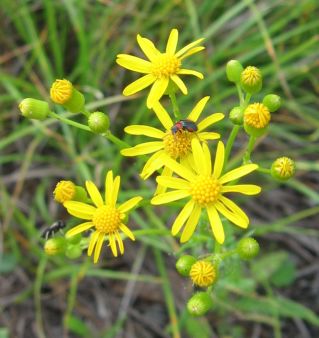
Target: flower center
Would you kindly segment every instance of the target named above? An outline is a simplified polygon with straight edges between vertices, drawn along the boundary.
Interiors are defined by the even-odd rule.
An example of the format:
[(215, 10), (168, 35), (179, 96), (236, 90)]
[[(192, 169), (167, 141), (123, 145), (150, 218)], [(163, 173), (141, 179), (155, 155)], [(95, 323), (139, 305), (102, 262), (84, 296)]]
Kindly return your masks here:
[(107, 205), (103, 205), (96, 210), (93, 216), (92, 221), (96, 229), (101, 232), (106, 234), (115, 232), (119, 227), (121, 223), (120, 214), (120, 212), (115, 208), (111, 206)]
[(181, 63), (179, 59), (173, 55), (167, 54), (168, 53), (164, 53), (160, 55), (152, 62), (152, 73), (156, 78), (168, 77), (172, 75), (177, 73), (179, 70)]
[(197, 134), (194, 132), (190, 132), (182, 130), (180, 130), (174, 134), (173, 135), (171, 131), (167, 131), (167, 132), (163, 140), (164, 144), (164, 149), (168, 155), (174, 159), (181, 158), (185, 157), (185, 156), (191, 152), (191, 142), (192, 138)]
[(242, 81), (246, 84), (251, 85), (251, 86), (255, 84), (259, 81), (261, 80), (261, 73), (259, 69), (255, 67), (251, 66), (248, 66), (242, 73)]
[(206, 206), (210, 204), (214, 203), (218, 200), (220, 193), (221, 189), (221, 185), (217, 179), (210, 176), (199, 176), (196, 180), (196, 181), (192, 183), (191, 190), (190, 194), (191, 193), (193, 200), (202, 206)]
[(267, 107), (261, 103), (253, 103), (255, 104), (251, 104), (245, 109), (244, 114), (244, 122), (248, 125), (254, 127), (258, 129), (266, 127), (269, 123), (271, 118), (270, 113)]

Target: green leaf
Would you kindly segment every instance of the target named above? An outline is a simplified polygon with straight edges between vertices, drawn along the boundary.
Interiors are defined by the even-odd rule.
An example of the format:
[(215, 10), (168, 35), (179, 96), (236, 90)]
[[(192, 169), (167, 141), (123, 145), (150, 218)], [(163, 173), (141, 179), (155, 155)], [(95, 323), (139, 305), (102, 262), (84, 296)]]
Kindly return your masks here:
[(90, 331), (86, 324), (80, 319), (77, 317), (73, 315), (71, 315), (67, 317), (66, 321), (66, 325), (69, 330), (74, 333), (82, 337), (87, 337), (90, 335)]
[(296, 277), (296, 270), (295, 263), (291, 260), (285, 260), (278, 270), (271, 276), (271, 283), (278, 287), (283, 287), (291, 285), (294, 281)]

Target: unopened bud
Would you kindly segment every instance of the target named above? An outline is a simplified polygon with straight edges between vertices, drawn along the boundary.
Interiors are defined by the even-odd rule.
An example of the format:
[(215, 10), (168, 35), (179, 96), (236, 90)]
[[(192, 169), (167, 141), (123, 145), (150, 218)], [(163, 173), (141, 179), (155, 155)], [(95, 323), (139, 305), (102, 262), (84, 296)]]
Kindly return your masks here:
[(177, 260), (176, 264), (176, 268), (180, 275), (185, 276), (183, 277), (188, 277), (192, 266), (196, 261), (196, 258), (190, 255), (184, 255)]
[(242, 65), (239, 61), (235, 60), (231, 60), (227, 63), (226, 68), (226, 73), (227, 77), (230, 82), (238, 83), (240, 82), (241, 74), (243, 71), (244, 70)]
[(197, 292), (190, 298), (187, 304), (187, 308), (190, 314), (194, 316), (202, 316), (204, 315), (212, 308), (213, 304), (211, 297), (207, 292)]
[(232, 109), (229, 114), (229, 117), (232, 123), (236, 125), (242, 125), (243, 123), (243, 109), (241, 107), (237, 106)]
[(281, 100), (280, 96), (274, 94), (270, 94), (265, 96), (262, 102), (269, 110), (270, 112), (274, 112), (280, 108), (281, 104)]
[(251, 237), (247, 237), (249, 238), (244, 238), (240, 240), (236, 248), (237, 252), (241, 258), (246, 260), (254, 258), (259, 252), (260, 247), (259, 246), (258, 242), (253, 238)]
[(68, 246), (65, 252), (66, 257), (68, 257), (70, 259), (75, 259), (81, 256), (82, 254), (82, 247), (81, 249), (80, 245), (68, 245)]
[(60, 254), (64, 252), (66, 248), (66, 239), (62, 237), (55, 237), (57, 238), (52, 238), (47, 240), (44, 245), (44, 250), (47, 255), (52, 256)]
[(262, 77), (261, 73), (259, 69), (253, 66), (247, 66), (241, 74), (241, 85), (244, 90), (248, 93), (252, 94), (256, 93), (260, 91), (262, 87)]
[(271, 167), (271, 173), (272, 177), (281, 181), (285, 181), (289, 179), (294, 176), (296, 167), (295, 166), (295, 162), (291, 159), (287, 157), (281, 157), (276, 159), (273, 163)]
[(90, 129), (94, 132), (99, 134), (104, 133), (109, 129), (110, 121), (109, 122), (109, 117), (105, 114), (101, 112), (95, 112), (91, 113), (88, 119), (88, 125)]
[(47, 117), (50, 111), (48, 103), (44, 101), (31, 98), (27, 98), (23, 100), (19, 103), (19, 108), (23, 116), (30, 119), (43, 120)]

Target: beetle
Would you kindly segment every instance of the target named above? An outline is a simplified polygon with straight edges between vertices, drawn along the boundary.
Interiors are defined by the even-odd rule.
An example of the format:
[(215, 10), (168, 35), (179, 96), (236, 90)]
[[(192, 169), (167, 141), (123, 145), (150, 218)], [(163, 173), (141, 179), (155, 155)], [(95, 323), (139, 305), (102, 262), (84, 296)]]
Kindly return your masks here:
[(195, 122), (188, 119), (183, 119), (176, 122), (171, 129), (172, 134), (176, 135), (175, 134), (179, 131), (183, 131), (194, 132), (198, 130), (198, 128)]
[(45, 229), (41, 235), (41, 237), (45, 239), (46, 240), (56, 233), (57, 232), (62, 229), (66, 227), (66, 223), (62, 220), (57, 220), (59, 221), (56, 221), (51, 225)]

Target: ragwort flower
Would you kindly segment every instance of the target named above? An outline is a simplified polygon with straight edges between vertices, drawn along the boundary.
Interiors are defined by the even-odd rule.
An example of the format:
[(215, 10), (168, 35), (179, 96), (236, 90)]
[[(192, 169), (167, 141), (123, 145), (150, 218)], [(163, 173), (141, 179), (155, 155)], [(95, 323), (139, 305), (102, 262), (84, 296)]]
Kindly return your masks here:
[(138, 196), (131, 199), (118, 206), (116, 205), (120, 183), (120, 176), (113, 178), (113, 172), (109, 171), (106, 176), (105, 183), (105, 199), (103, 199), (95, 184), (91, 181), (86, 181), (86, 188), (95, 206), (76, 201), (68, 201), (63, 204), (69, 213), (74, 216), (88, 221), (83, 223), (71, 229), (66, 234), (67, 238), (87, 230), (94, 228), (95, 231), (91, 234), (90, 243), (88, 249), (88, 255), (91, 256), (94, 250), (94, 264), (98, 261), (104, 239), (106, 235), (108, 235), (110, 247), (114, 256), (117, 257), (118, 253), (117, 248), (117, 244), (121, 254), (125, 253), (122, 239), (120, 235), (120, 230), (124, 232), (127, 237), (134, 241), (135, 237), (129, 228), (122, 222), (126, 217), (127, 212), (136, 206), (143, 198)]
[(160, 100), (169, 85), (170, 80), (174, 82), (181, 91), (186, 95), (188, 91), (184, 83), (179, 75), (193, 75), (203, 80), (203, 74), (194, 70), (186, 69), (182, 68), (182, 61), (187, 57), (206, 48), (202, 46), (197, 46), (204, 39), (199, 39), (187, 45), (183, 48), (176, 52), (178, 37), (178, 29), (172, 29), (169, 36), (165, 52), (161, 53), (150, 40), (137, 35), (137, 41), (141, 49), (149, 60), (149, 61), (127, 54), (118, 54), (116, 62), (121, 66), (130, 70), (141, 73), (147, 74), (127, 86), (123, 91), (123, 95), (128, 96), (136, 93), (151, 85), (152, 87), (147, 99), (147, 107), (152, 108), (156, 102)]
[(224, 195), (230, 192), (236, 192), (248, 195), (253, 195), (258, 194), (261, 190), (260, 186), (248, 184), (237, 185), (232, 185), (228, 183), (248, 174), (259, 167), (255, 164), (247, 164), (222, 174), (222, 170), (224, 165), (224, 146), (222, 142), (218, 142), (217, 150), (213, 170), (212, 168), (210, 152), (206, 144), (201, 145), (197, 138), (192, 139), (193, 162), (194, 168), (192, 170), (167, 157), (166, 162), (167, 166), (182, 178), (158, 176), (156, 181), (161, 185), (175, 190), (154, 196), (150, 203), (156, 205), (168, 203), (185, 198), (190, 198), (176, 219), (172, 227), (172, 234), (175, 235), (181, 230), (186, 221), (180, 240), (183, 243), (190, 239), (196, 227), (200, 217), (202, 209), (206, 210), (213, 233), (218, 243), (223, 243), (225, 238), (223, 226), (219, 214), (221, 214), (234, 224), (242, 228), (247, 228), (249, 223), (247, 215), (232, 201)]

